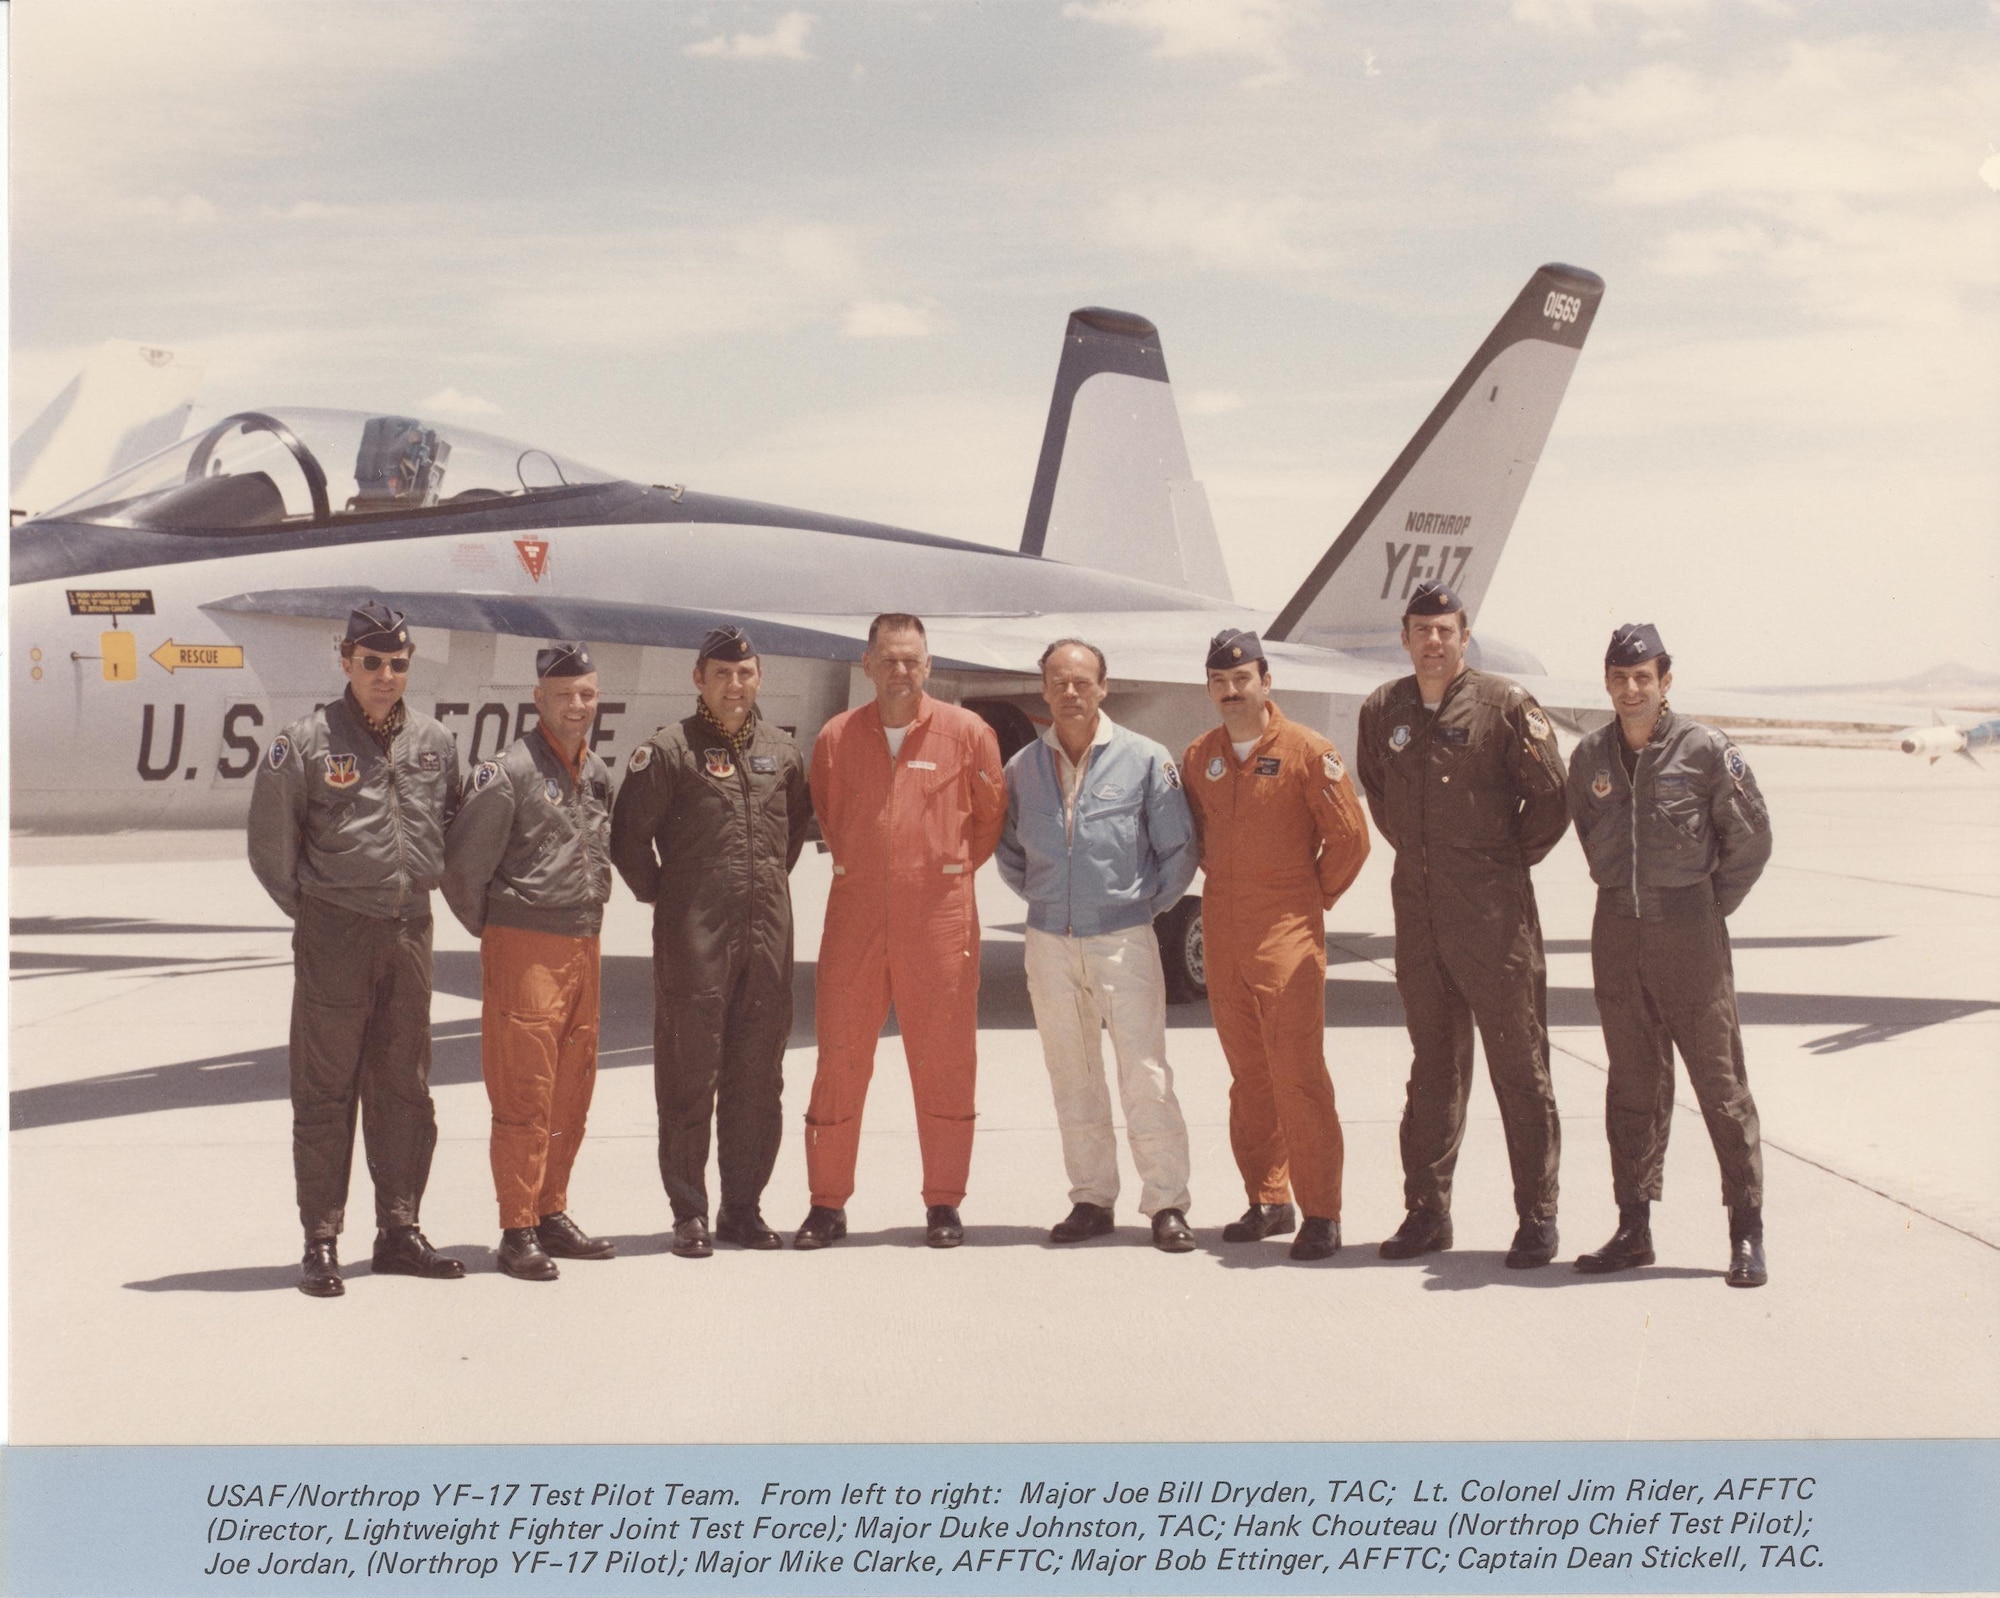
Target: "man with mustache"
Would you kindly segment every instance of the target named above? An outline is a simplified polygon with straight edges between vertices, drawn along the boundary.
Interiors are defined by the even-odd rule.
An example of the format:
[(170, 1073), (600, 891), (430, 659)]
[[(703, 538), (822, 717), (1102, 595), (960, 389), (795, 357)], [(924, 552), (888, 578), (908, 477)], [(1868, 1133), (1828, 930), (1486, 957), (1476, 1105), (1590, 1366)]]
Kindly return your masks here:
[(1400, 1138), (1407, 1216), (1396, 1234), (1379, 1245), (1382, 1258), (1404, 1259), (1452, 1246), (1451, 1183), (1464, 1128), (1473, 1070), (1473, 1026), (1479, 1029), (1506, 1136), (1518, 1223), (1505, 1263), (1516, 1270), (1546, 1265), (1555, 1255), (1559, 1125), (1548, 1065), (1544, 952), (1529, 868), (1546, 856), (1568, 826), (1563, 763), (1547, 716), (1519, 684), (1465, 665), (1471, 637), (1463, 604), (1445, 584), (1434, 580), (1419, 584), (1406, 605), (1401, 634), (1415, 673), (1378, 688), (1364, 701), (1359, 720), (1359, 774), (1375, 823), (1397, 852), (1392, 884), (1396, 939), (1396, 978), (1414, 1051)]
[[(1271, 699), (1272, 678), (1261, 640), (1251, 631), (1227, 630), (1214, 636), (1206, 660), (1208, 693), (1223, 722), (1187, 748), (1181, 767), (1205, 870), (1202, 916), (1206, 984), (1217, 1033), (1230, 1067), (1230, 1138), (1250, 1204), (1243, 1216), (1223, 1229), (1224, 1242), (1252, 1242), (1298, 1230), (1289, 1257), (1300, 1260), (1325, 1259), (1339, 1248), (1344, 1142), (1324, 1049), (1326, 955), (1324, 916), (1359, 873), (1369, 850), (1367, 828), (1339, 753), (1326, 737), (1284, 717)], [(1306, 1216), (1301, 1226), (1292, 1199), (1295, 1191)]]

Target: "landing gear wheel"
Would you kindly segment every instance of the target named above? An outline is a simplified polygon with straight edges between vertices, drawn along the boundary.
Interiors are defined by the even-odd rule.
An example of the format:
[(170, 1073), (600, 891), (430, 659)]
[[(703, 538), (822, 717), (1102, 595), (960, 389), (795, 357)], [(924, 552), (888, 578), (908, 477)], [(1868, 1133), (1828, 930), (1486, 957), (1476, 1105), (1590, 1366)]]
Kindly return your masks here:
[(1207, 997), (1200, 895), (1189, 895), (1182, 898), (1173, 909), (1156, 919), (1154, 925), (1160, 948), (1168, 1003), (1186, 1003), (1199, 1001)]

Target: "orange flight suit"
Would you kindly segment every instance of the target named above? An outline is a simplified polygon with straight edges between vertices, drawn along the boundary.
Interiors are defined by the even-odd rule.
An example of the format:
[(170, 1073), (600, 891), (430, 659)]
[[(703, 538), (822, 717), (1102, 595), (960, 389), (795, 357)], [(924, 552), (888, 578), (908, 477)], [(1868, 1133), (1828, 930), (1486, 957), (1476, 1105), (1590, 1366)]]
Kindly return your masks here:
[(1245, 761), (1237, 762), (1228, 730), (1220, 725), (1189, 746), (1180, 768), (1201, 843), (1204, 878), (1202, 913), (1206, 983), (1216, 1029), (1231, 1070), (1230, 1127), (1232, 1148), (1252, 1204), (1289, 1203), (1294, 1188), (1303, 1214), (1338, 1221), (1345, 1147), (1324, 1050), (1326, 964), (1324, 914), (1355, 879), (1370, 849), (1366, 822), (1338, 752), (1323, 735), (1285, 719), (1272, 703), (1269, 724)]
[(976, 714), (923, 695), (898, 756), (892, 759), (879, 711), (872, 702), (829, 720), (814, 744), (810, 780), (814, 807), (835, 863), (816, 978), (817, 1069), (807, 1112), (806, 1153), (812, 1205), (841, 1209), (853, 1192), (861, 1117), (878, 1039), (893, 1003), (907, 1057), (916, 1106), (925, 1205), (957, 1205), (964, 1197), (973, 1135), (980, 933), (973, 876), (993, 852), (1004, 825), (1007, 802), (997, 738)]

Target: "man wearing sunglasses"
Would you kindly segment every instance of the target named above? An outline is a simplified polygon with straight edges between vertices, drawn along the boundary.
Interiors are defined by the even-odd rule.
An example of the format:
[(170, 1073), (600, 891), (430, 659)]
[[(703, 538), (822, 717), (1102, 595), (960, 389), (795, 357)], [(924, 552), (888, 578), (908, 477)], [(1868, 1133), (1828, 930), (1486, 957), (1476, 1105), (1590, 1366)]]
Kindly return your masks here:
[(438, 1134), (429, 1088), (432, 918), (428, 896), (443, 875), (444, 833), (461, 797), (455, 741), (440, 725), (402, 702), (414, 647), (400, 611), (369, 603), (351, 612), (340, 650), (347, 691), (274, 737), (256, 773), (248, 829), (249, 864), (281, 910), (294, 920), (295, 981), (289, 1049), (295, 1177), (306, 1246), (300, 1290), (327, 1298), (344, 1292), (338, 1261), (358, 1109), (375, 1194), (374, 1272), (442, 1279), (463, 1276), (463, 1263), (436, 1253), (420, 1230), (418, 1212)]

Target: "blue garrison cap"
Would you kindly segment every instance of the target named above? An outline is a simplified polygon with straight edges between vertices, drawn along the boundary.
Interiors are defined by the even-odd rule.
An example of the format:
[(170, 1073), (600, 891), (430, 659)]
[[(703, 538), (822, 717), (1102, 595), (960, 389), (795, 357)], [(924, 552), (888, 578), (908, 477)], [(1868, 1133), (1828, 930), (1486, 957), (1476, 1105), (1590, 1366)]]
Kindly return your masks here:
[(1206, 670), (1227, 670), (1246, 663), (1262, 661), (1267, 658), (1259, 636), (1253, 631), (1224, 628), (1211, 639), (1205, 665)]
[(1666, 650), (1655, 625), (1650, 623), (1628, 623), (1617, 628), (1612, 635), (1605, 657), (1606, 669), (1614, 666), (1634, 666), (1667, 654)]
[(697, 665), (706, 660), (713, 659), (729, 662), (747, 661), (756, 655), (755, 647), (748, 635), (734, 625), (723, 625), (709, 630), (702, 639), (697, 658)]
[(539, 649), (536, 658), (536, 674), (539, 679), (583, 676), (597, 670), (585, 644), (578, 643), (558, 643)]
[(1417, 585), (1406, 604), (1404, 616), (1432, 616), (1458, 613), (1466, 608), (1454, 591), (1440, 580), (1427, 580)]
[(382, 650), (395, 650), (410, 647), (411, 642), (403, 613), (380, 603), (371, 602), (356, 607), (350, 612), (344, 636), (345, 641), (363, 648)]

